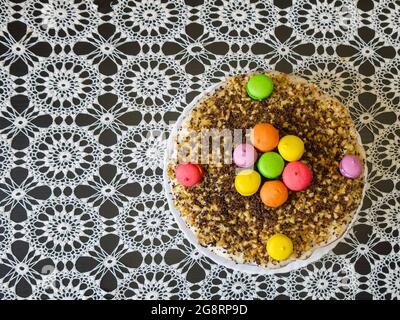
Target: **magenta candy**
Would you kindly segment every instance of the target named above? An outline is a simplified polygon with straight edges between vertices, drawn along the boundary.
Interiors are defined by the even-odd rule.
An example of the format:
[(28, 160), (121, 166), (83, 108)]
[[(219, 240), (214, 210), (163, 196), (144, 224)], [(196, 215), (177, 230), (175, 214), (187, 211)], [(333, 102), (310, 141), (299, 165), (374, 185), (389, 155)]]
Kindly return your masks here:
[(258, 156), (257, 152), (253, 146), (249, 144), (239, 144), (235, 149), (233, 153), (233, 159), (235, 163), (238, 167), (246, 168), (252, 166), (256, 161)]
[(345, 155), (340, 162), (339, 168), (342, 175), (348, 178), (354, 179), (358, 178), (361, 174), (362, 173), (363, 165), (361, 161), (358, 156), (352, 155)]

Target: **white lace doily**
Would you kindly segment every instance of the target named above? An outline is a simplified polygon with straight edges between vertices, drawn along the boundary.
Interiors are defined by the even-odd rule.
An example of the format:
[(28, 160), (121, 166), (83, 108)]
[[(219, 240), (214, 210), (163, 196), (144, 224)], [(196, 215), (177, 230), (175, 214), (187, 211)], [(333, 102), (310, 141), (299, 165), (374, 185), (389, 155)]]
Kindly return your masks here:
[[(287, 297), (293, 299), (400, 299), (400, 202), (400, 126), (399, 90), (400, 76), (400, 2), (396, 0), (368, 0), (357, 2), (347, 0), (247, 1), (120, 0), (109, 10), (99, 10), (92, 1), (78, 0), (0, 1), (0, 299), (211, 299), (270, 299)], [(249, 274), (231, 270), (216, 264), (197, 251), (187, 240), (177, 226), (169, 209), (162, 186), (162, 168), (167, 139), (177, 117), (196, 96), (228, 75), (257, 69), (273, 69), (297, 74), (320, 86), (327, 93), (338, 98), (349, 108), (366, 150), (368, 171), (366, 194), (360, 213), (350, 233), (327, 256), (301, 269), (280, 275)]]

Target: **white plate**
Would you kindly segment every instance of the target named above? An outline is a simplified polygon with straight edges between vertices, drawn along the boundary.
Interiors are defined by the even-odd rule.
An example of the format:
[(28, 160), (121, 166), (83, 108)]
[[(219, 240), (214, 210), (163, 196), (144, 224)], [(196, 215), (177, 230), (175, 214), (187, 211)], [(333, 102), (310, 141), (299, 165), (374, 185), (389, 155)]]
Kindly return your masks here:
[[(212, 251), (217, 251), (220, 249), (213, 247), (204, 247), (199, 244), (195, 233), (186, 223), (184, 219), (180, 214), (179, 210), (174, 206), (171, 182), (167, 173), (167, 166), (175, 144), (174, 140), (183, 121), (197, 104), (206, 94), (211, 93), (217, 89), (223, 82), (209, 88), (205, 92), (194, 99), (184, 110), (175, 124), (172, 130), (167, 143), (167, 148), (164, 160), (163, 171), (163, 183), (169, 207), (179, 227), (185, 235), (188, 240), (195, 246), (198, 251), (215, 262), (228, 268), (248, 273), (256, 274), (270, 274), (285, 273), (303, 267), (320, 259), (335, 247), (343, 238), (352, 227), (357, 218), (360, 209), (362, 205), (362, 200), (352, 219), (348, 225), (344, 233), (334, 241), (326, 245), (315, 248), (307, 258), (303, 259), (295, 259), (289, 262), (286, 259), (284, 266), (275, 268), (268, 268), (249, 263), (239, 263), (235, 261), (228, 256), (221, 253), (217, 254)], [(366, 180), (367, 174), (367, 167), (365, 164), (364, 173), (364, 181)], [(358, 134), (358, 142), (362, 147), (361, 139)], [(365, 183), (362, 197), (364, 199), (365, 189)]]

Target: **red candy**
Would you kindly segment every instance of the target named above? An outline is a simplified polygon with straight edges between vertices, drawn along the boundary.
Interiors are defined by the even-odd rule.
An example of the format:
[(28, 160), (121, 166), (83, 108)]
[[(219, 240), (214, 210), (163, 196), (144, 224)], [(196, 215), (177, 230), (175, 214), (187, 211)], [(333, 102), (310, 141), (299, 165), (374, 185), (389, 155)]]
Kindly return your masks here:
[(200, 165), (196, 164), (188, 163), (184, 163), (186, 164), (181, 164), (176, 167), (176, 178), (180, 184), (181, 184), (188, 187), (192, 186), (200, 182), (204, 174), (204, 170), (203, 169)]
[(311, 170), (307, 166), (307, 165), (302, 162), (298, 161), (294, 161), (287, 164), (284, 170), (282, 175), (283, 181), (287, 188), (293, 191), (300, 191), (306, 189), (310, 184), (312, 180), (313, 176)]

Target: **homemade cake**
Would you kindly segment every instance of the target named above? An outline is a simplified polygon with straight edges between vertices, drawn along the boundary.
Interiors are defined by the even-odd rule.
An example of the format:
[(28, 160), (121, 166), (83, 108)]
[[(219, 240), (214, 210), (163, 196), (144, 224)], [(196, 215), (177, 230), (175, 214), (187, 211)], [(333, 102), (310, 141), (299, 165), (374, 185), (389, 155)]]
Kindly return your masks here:
[[(358, 141), (358, 135), (347, 110), (337, 99), (325, 95), (314, 85), (299, 77), (272, 71), (260, 73), (273, 81), (267, 89), (268, 96), (258, 100), (246, 87), (253, 74), (239, 75), (228, 78), (210, 93), (203, 96), (183, 122), (175, 141), (174, 152), (168, 163), (167, 172), (172, 190), (174, 204), (187, 224), (196, 233), (199, 244), (225, 255), (238, 262), (245, 262), (275, 269), (297, 259), (305, 259), (317, 248), (333, 241), (343, 234), (360, 204), (364, 185), (363, 173), (361, 169), (353, 176), (345, 170), (347, 165), (359, 164), (359, 169), (364, 167), (364, 152)], [(217, 132), (232, 132), (240, 128), (243, 141), (233, 141), (233, 146), (228, 148), (222, 142), (219, 147), (205, 151), (214, 157), (221, 156), (217, 161), (210, 161), (204, 154), (204, 133)], [(268, 126), (275, 128), (280, 140), (288, 142), (290, 156), (284, 156), (284, 147), (277, 147), (278, 140), (267, 150), (258, 147), (254, 137), (258, 125), (264, 126), (261, 132), (268, 132)], [(240, 148), (242, 155), (253, 154), (252, 147), (256, 150), (254, 157), (259, 157), (248, 163), (235, 163), (233, 157), (234, 149), (245, 142)], [(240, 188), (240, 177), (249, 173), (245, 181), (256, 181), (247, 195)], [(298, 181), (293, 184), (284, 175), (305, 175), (306, 182)], [(277, 161), (277, 169), (270, 166), (271, 161)], [(203, 144), (202, 157), (197, 152)], [(176, 169), (182, 164), (187, 166)]]

